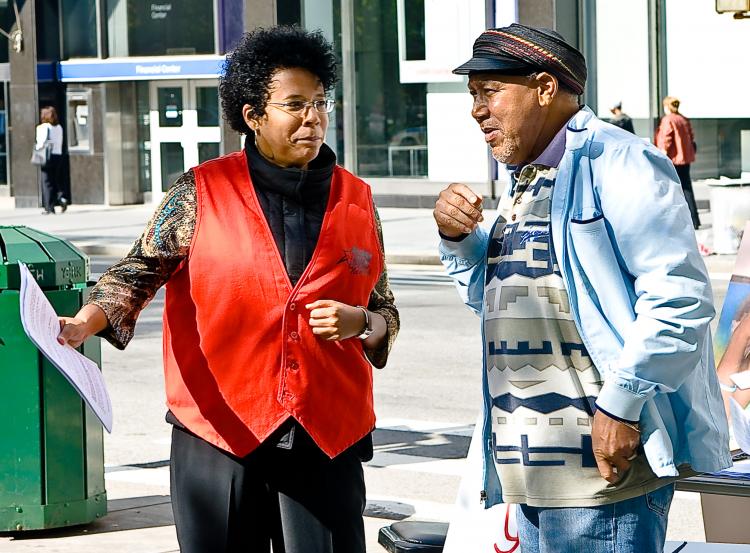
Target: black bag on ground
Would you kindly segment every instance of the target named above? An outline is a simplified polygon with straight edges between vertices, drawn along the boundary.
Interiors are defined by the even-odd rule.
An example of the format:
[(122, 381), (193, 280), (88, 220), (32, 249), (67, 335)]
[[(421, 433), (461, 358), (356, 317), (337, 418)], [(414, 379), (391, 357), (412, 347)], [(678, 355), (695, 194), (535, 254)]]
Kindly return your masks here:
[(434, 522), (400, 521), (379, 529), (378, 541), (389, 553), (409, 553), (413, 552), (426, 553), (442, 553), (445, 542), (449, 523)]

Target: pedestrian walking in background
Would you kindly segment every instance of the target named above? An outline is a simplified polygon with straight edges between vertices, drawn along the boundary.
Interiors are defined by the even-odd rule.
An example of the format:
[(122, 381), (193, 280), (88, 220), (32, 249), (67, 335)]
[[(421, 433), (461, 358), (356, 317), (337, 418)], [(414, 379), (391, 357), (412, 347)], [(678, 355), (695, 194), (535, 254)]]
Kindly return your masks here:
[(40, 123), (36, 128), (36, 140), (35, 149), (43, 149), (46, 141), (51, 144), (51, 152), (47, 162), (41, 168), (41, 182), (43, 214), (55, 214), (55, 206), (60, 206), (62, 213), (66, 211), (69, 201), (63, 194), (63, 177), (62, 173), (63, 151), (63, 129), (59, 122), (57, 111), (53, 106), (45, 106), (40, 111)]
[(554, 31), (515, 24), (485, 31), (474, 43), (473, 57), (453, 72), (468, 75), (468, 89), (473, 98), (472, 113), (497, 161), (508, 166), (510, 182), (499, 203), (497, 219), (489, 232), (478, 225), (483, 219), (481, 197), (464, 184), (454, 183), (440, 193), (434, 214), (441, 237), (440, 256), (466, 304), (481, 317), (484, 354), (483, 493), (484, 504), (516, 503), (521, 552), (641, 553), (663, 551), (675, 479), (731, 467), (727, 425), (713, 361), (709, 325), (714, 313), (709, 276), (700, 254), (672, 163), (650, 143), (600, 120), (579, 102), (588, 73), (583, 55)]
[(224, 115), (234, 130), (246, 135), (245, 149), (202, 164), (182, 175), (170, 190), (130, 254), (103, 274), (82, 310), (73, 318), (62, 318), (61, 340), (75, 346), (97, 332), (122, 349), (131, 338), (138, 313), (165, 283), (164, 362), (169, 422), (173, 425), (170, 470), (172, 503), (179, 545), (183, 553), (268, 552), (272, 542), (274, 553), (365, 553), (363, 514), (366, 500), (362, 461), (372, 458), (373, 403), (372, 366), (384, 367), (400, 324), (387, 276), (380, 225), (368, 185), (336, 164), (336, 154), (323, 142), (334, 103), (327, 95), (334, 89), (337, 67), (331, 45), (319, 34), (292, 27), (273, 27), (248, 33), (228, 57), (219, 87)]
[(622, 102), (619, 102), (610, 108), (610, 111), (613, 115), (609, 122), (614, 125), (619, 127), (631, 133), (636, 134), (633, 125), (632, 120), (627, 114), (622, 111)]
[(693, 130), (689, 120), (679, 112), (680, 102), (676, 97), (668, 96), (663, 99), (664, 114), (657, 130), (655, 141), (656, 146), (670, 158), (677, 171), (685, 198), (690, 210), (694, 228), (698, 229), (701, 225), (694, 195), (690, 173), (690, 165), (695, 160), (696, 148)]

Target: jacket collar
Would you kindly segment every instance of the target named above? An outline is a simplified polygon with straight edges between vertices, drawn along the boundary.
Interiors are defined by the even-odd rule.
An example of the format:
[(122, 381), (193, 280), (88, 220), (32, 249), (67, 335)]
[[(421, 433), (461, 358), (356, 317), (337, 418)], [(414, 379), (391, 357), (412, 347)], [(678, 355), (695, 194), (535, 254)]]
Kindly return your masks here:
[(592, 110), (587, 106), (583, 106), (568, 122), (566, 128), (566, 139), (565, 148), (570, 151), (580, 149), (585, 143), (588, 138), (588, 126), (596, 117)]
[[(544, 151), (538, 158), (531, 163), (533, 165), (545, 165), (551, 167), (558, 167), (565, 150), (576, 150), (583, 147), (588, 137), (588, 124), (596, 117), (592, 110), (584, 105), (566, 124), (555, 136)], [(527, 164), (519, 165), (506, 165), (506, 170), (512, 175)]]

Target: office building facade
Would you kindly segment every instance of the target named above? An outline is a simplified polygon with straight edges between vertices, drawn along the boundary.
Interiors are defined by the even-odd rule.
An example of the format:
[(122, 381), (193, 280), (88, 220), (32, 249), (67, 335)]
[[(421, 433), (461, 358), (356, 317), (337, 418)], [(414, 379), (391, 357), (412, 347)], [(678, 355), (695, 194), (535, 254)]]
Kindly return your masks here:
[[(473, 39), (485, 28), (519, 22), (556, 28), (588, 56), (590, 78), (583, 100), (605, 118), (610, 105), (619, 101), (635, 121), (638, 134), (649, 140), (660, 111), (660, 97), (667, 93), (679, 96), (696, 129), (699, 152), (694, 177), (737, 176), (750, 169), (750, 114), (731, 87), (723, 85), (718, 74), (743, 64), (743, 37), (750, 36), (750, 23), (714, 13), (712, 4), (695, 0), (635, 0), (625, 3), (608, 0), (190, 0), (170, 1), (120, 0), (18, 0), (23, 43), (19, 53), (11, 42), (0, 44), (0, 203), (26, 207), (39, 205), (36, 169), (28, 164), (39, 105), (56, 105), (65, 129), (69, 179), (73, 202), (117, 205), (157, 202), (179, 174), (202, 161), (242, 147), (239, 137), (222, 123), (217, 87), (223, 59), (246, 29), (277, 23), (297, 24), (321, 31), (333, 42), (342, 67), (327, 139), (342, 164), (370, 182), (381, 205), (427, 205), (448, 181), (469, 182), (491, 196), (503, 187), (503, 172), (489, 156), (481, 134), (469, 115), (471, 104), (464, 79), (449, 71), (470, 56)], [(0, 24), (4, 30), (17, 29), (12, 0), (0, 0)], [(719, 66), (705, 52), (723, 52)]]

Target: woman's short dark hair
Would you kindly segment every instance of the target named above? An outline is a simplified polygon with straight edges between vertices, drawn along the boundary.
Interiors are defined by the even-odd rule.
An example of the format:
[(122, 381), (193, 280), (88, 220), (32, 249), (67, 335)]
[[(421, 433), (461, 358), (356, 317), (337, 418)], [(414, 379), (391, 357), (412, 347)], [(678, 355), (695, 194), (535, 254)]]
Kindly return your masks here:
[(319, 78), (326, 92), (330, 91), (336, 84), (336, 61), (331, 45), (320, 32), (310, 32), (295, 26), (277, 26), (268, 28), (260, 28), (244, 35), (239, 44), (227, 58), (219, 86), (224, 117), (235, 131), (246, 134), (252, 132), (242, 118), (242, 110), (245, 104), (249, 105), (255, 115), (262, 116), (265, 112), (266, 104), (270, 96), (269, 88), (272, 77), (277, 70), (284, 68), (304, 68)]
[(56, 109), (52, 106), (43, 106), (40, 111), (40, 119), (41, 123), (48, 123), (52, 125), (58, 125), (58, 115)]

